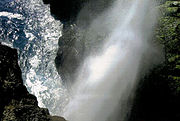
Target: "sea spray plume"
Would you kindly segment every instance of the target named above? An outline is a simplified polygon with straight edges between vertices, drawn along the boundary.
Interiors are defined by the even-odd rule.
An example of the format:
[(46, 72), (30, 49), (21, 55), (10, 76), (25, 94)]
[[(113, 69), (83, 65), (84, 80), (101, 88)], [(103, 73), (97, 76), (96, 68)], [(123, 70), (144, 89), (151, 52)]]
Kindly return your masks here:
[[(102, 52), (87, 57), (79, 70), (79, 74), (76, 80), (76, 83), (72, 86), (72, 90), (70, 100), (66, 107), (64, 109), (63, 115), (70, 121), (104, 121), (108, 120), (117, 121), (125, 121), (125, 116), (128, 110), (129, 106), (121, 106), (124, 100), (131, 94), (134, 87), (137, 81), (137, 77), (142, 57), (142, 55), (145, 51), (147, 47), (147, 41), (151, 32), (152, 27), (154, 23), (154, 16), (151, 16), (150, 12), (152, 5), (150, 0), (131, 0), (127, 1), (121, 0), (116, 0), (113, 4), (109, 9), (98, 18), (94, 20), (90, 26), (90, 28), (96, 29), (97, 28), (107, 24), (107, 31), (103, 30), (99, 33), (103, 34), (103, 32), (109, 32), (108, 35), (104, 39), (104, 46), (102, 46)], [(118, 116), (114, 116), (118, 118), (110, 118), (118, 107), (122, 112), (116, 112)], [(88, 33), (85, 37), (89, 38)]]

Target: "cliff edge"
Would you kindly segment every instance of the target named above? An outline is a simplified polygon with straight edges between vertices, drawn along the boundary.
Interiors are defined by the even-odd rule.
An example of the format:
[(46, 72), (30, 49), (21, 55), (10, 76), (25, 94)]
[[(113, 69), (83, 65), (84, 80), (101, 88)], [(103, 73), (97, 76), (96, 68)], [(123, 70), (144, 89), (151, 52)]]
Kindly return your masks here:
[(65, 119), (60, 117), (52, 116), (50, 116), (48, 109), (38, 107), (38, 103), (36, 97), (28, 92), (26, 88), (23, 84), (23, 79), (22, 81), (20, 66), (19, 68), (18, 61), (17, 50), (3, 45), (0, 42), (0, 120), (3, 121), (65, 121)]

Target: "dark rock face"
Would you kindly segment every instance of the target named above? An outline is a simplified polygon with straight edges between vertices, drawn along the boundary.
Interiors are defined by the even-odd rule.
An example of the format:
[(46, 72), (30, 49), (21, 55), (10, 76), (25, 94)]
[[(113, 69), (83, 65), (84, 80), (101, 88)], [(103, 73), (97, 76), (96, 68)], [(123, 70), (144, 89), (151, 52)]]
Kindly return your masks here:
[(59, 40), (59, 48), (56, 59), (55, 60), (56, 66), (59, 73), (63, 79), (65, 83), (71, 83), (70, 81), (74, 80), (76, 73), (81, 61), (84, 58), (86, 45), (85, 44), (85, 38), (83, 37), (93, 19), (95, 19), (95, 18), (112, 4), (114, 0), (65, 0), (61, 1), (57, 0), (43, 0), (45, 4), (50, 4), (51, 13), (64, 24), (64, 26), (62, 36)]
[(59, 48), (57, 54), (57, 56), (55, 60), (56, 67), (58, 71), (61, 76), (61, 78), (65, 81), (67, 81), (63, 83), (69, 85), (70, 83), (74, 83), (71, 81), (74, 80), (74, 79), (76, 75), (76, 71), (78, 68), (82, 59), (83, 59), (84, 51), (84, 43), (80, 38), (77, 26), (75, 25), (71, 25), (70, 27), (63, 30), (63, 35), (59, 40)]
[(89, 1), (87, 0), (43, 0), (45, 4), (50, 4), (51, 13), (54, 15), (55, 15), (56, 18), (61, 20), (63, 22), (67, 22), (71, 20), (72, 22), (76, 17), (77, 13), (78, 13), (82, 6), (86, 1)]
[(0, 120), (5, 121), (65, 121), (64, 119), (60, 117), (55, 119), (49, 115), (49, 110), (38, 107), (38, 103), (36, 97), (33, 95), (29, 94), (26, 88), (23, 84), (23, 80), (22, 80), (20, 67), (18, 66), (17, 55), (17, 50), (11, 48), (0, 44)]
[[(106, 8), (108, 7), (110, 3), (112, 3), (113, 0), (44, 0), (42, 1), (46, 4), (50, 4), (50, 7), (52, 15), (53, 15), (58, 19), (62, 21), (60, 22), (67, 23), (74, 23), (75, 19), (76, 20), (79, 13), (81, 9), (85, 6), (88, 8), (86, 8), (87, 10), (85, 16), (83, 17), (84, 21), (88, 21), (92, 16), (89, 14), (93, 14), (95, 15), (100, 12), (101, 12)], [(88, 10), (88, 14), (87, 12)]]

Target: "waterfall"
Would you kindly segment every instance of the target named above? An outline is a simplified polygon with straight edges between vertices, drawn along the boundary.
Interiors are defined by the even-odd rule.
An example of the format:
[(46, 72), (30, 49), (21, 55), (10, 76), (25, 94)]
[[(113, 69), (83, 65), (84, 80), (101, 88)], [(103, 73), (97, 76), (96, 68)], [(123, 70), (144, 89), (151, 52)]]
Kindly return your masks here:
[[(4, 44), (18, 49), (19, 55), (19, 63), (23, 73), (22, 75), (29, 92), (37, 96), (39, 106), (48, 108), (52, 114), (55, 114), (63, 116), (70, 121), (105, 121), (109, 120), (116, 121), (125, 121), (126, 115), (131, 107), (127, 101), (129, 97), (133, 96), (134, 92), (133, 91), (138, 81), (138, 78), (141, 65), (142, 55), (146, 54), (147, 48), (149, 48), (148, 40), (150, 39), (151, 32), (155, 22), (155, 12), (152, 12), (153, 6), (153, 2), (150, 0), (115, 0), (110, 7), (91, 21), (83, 36), (87, 44), (88, 43), (92, 43), (98, 40), (98, 36), (101, 36), (101, 41), (98, 46), (100, 51), (95, 51), (87, 56), (81, 63), (81, 65), (78, 69), (77, 75), (75, 80), (71, 87), (71, 90), (67, 90), (61, 83), (61, 79), (56, 70), (54, 63), (54, 61), (58, 47), (58, 40), (61, 35), (62, 25), (60, 21), (54, 19), (51, 15), (49, 6), (43, 4), (42, 0), (7, 0), (3, 1), (0, 1), (0, 41)], [(79, 31), (84, 31), (83, 29)]]
[[(71, 96), (68, 103), (63, 110), (62, 114), (67, 120), (72, 121), (105, 121), (109, 120), (118, 121), (125, 121), (126, 115), (131, 106), (124, 101), (127, 101), (129, 97), (133, 95), (133, 91), (134, 87), (137, 83), (139, 69), (141, 65), (140, 64), (143, 55), (148, 47), (148, 42), (155, 20), (155, 13), (152, 12), (153, 6), (152, 1), (148, 0), (126, 0), (116, 0), (111, 7), (94, 20), (91, 24), (89, 28), (92, 28), (90, 33), (97, 30), (101, 30), (100, 34), (108, 34), (104, 32), (109, 31), (108, 35), (103, 38), (103, 42), (101, 44), (102, 48), (100, 52), (94, 54), (87, 57), (86, 58), (79, 69), (79, 72), (76, 79), (75, 83), (72, 87)], [(91, 38), (91, 33), (90, 35), (86, 34), (87, 38)], [(103, 30), (105, 29), (100, 27), (107, 26), (107, 30)], [(116, 115), (112, 113), (116, 113), (117, 118), (111, 117)], [(94, 32), (94, 34), (98, 34), (98, 32)], [(121, 112), (115, 112), (115, 110), (120, 111)]]

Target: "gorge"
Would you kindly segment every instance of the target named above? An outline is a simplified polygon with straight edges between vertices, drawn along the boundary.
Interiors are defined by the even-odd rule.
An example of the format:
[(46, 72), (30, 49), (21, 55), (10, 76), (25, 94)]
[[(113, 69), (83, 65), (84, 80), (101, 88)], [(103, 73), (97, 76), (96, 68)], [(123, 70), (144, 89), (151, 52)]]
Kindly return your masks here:
[[(69, 0), (65, 1), (31, 0), (22, 1), (18, 0), (0, 2), (1, 38), (1, 43), (12, 47), (18, 49), (19, 64), (22, 70), (22, 76), (28, 91), (36, 96), (40, 107), (44, 107), (49, 109), (52, 115), (59, 115), (64, 117), (70, 121), (96, 121), (135, 121), (139, 120), (152, 121), (164, 121), (168, 120), (178, 121), (179, 117), (179, 112), (177, 111), (179, 96), (179, 74), (178, 76), (179, 68), (178, 64), (179, 56), (179, 11), (180, 3), (177, 1), (161, 1), (157, 4), (149, 0), (93, 0), (75, 0), (73, 1)], [(50, 117), (47, 111), (46, 114), (40, 114)], [(49, 118), (41, 120), (53, 120)], [(173, 110), (170, 114), (169, 109)], [(29, 121), (34, 119), (25, 119)]]

